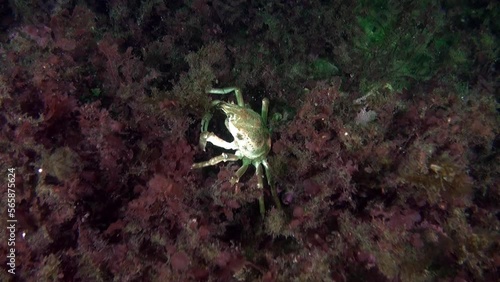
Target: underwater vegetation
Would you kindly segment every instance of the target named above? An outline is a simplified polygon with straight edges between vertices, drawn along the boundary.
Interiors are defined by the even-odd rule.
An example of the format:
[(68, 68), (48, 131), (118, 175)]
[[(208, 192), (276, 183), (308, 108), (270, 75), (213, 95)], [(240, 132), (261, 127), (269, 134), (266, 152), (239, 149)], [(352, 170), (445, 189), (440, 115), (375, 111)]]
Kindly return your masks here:
[[(9, 236), (15, 236), (15, 275), (5, 256), (0, 281), (499, 281), (500, 260), (500, 169), (499, 62), (500, 6), (495, 1), (233, 1), (203, 0), (181, 1), (43, 1), (13, 0), (0, 3), (0, 167), (6, 179), (9, 169), (14, 169), (16, 230), (0, 233), (0, 252), (10, 253)], [(260, 114), (262, 98), (269, 98), (269, 124), (272, 147), (267, 157), (275, 186), (258, 189), (253, 167), (234, 186), (230, 180), (242, 163), (228, 162), (192, 171), (192, 164), (224, 152), (215, 146), (199, 149), (200, 123), (215, 98), (234, 103), (234, 96), (212, 97), (209, 88), (241, 87), (249, 107)], [(232, 141), (221, 112), (214, 112), (208, 129), (228, 142)], [(5, 210), (0, 226), (4, 231), (8, 226)], [(258, 207), (261, 197), (265, 203), (264, 217)], [(9, 207), (6, 196), (0, 198), (1, 207)], [(7, 195), (7, 179), (1, 189)]]

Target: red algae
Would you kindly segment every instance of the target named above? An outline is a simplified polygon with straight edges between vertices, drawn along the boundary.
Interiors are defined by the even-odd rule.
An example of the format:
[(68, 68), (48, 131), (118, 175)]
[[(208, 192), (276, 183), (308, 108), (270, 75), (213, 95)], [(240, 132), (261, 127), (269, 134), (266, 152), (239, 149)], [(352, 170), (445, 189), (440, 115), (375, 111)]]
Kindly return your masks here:
[[(66, 1), (44, 4), (33, 1), (1, 3), (0, 15), (7, 24), (0, 29), (0, 157), (2, 170), (15, 169), (13, 201), (15, 205), (15, 262), (0, 274), (0, 281), (60, 280), (65, 281), (318, 281), (498, 281), (500, 172), (498, 98), (493, 95), (498, 76), (498, 39), (493, 34), (498, 3), (462, 3), (459, 8), (444, 1), (416, 6), (409, 0), (375, 8), (367, 1), (336, 3), (308, 1), (302, 3), (197, 1), (168, 2), (112, 1), (105, 6), (95, 1), (82, 6)], [(193, 172), (192, 163), (222, 153), (210, 145), (204, 153), (198, 146), (200, 122), (212, 103), (208, 88), (238, 86), (246, 93), (245, 100), (258, 113), (262, 98), (270, 100), (269, 125), (273, 145), (269, 158), (274, 186), (256, 190), (257, 181), (248, 173), (234, 186), (230, 179), (241, 164), (221, 164)], [(222, 115), (214, 110), (209, 129), (231, 143)], [(8, 237), (1, 232), (0, 252), (9, 254)], [(263, 194), (266, 205), (265, 217), (261, 217), (257, 201)]]

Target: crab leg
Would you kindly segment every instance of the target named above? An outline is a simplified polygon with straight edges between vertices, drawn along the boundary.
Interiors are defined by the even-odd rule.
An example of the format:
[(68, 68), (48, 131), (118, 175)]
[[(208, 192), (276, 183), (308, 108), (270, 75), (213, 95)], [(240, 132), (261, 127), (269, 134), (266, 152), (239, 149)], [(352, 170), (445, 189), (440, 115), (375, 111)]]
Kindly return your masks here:
[(208, 91), (208, 93), (213, 94), (219, 94), (224, 95), (229, 94), (232, 92), (234, 92), (237, 100), (237, 104), (242, 107), (244, 107), (245, 104), (244, 103), (243, 97), (240, 89), (236, 87), (229, 87), (227, 88), (215, 88)]
[(272, 175), (270, 169), (269, 162), (268, 164), (267, 160), (263, 160), (262, 163), (265, 169), (265, 172), (268, 184), (270, 188), (273, 199), (278, 209), (281, 210), (281, 204), (277, 194), (276, 188), (273, 181), (272, 180)]
[(244, 159), (243, 162), (242, 166), (234, 173), (236, 174), (232, 176), (230, 181), (231, 185), (233, 185), (239, 182), (239, 178), (240, 179), (242, 175), (244, 175), (248, 168), (250, 164), (250, 162), (249, 161)]
[(255, 174), (257, 178), (257, 188), (261, 190), (262, 190), (262, 194), (259, 198), (259, 209), (262, 217), (263, 216), (264, 218), (265, 213), (264, 194), (263, 190), (264, 186), (263, 181), (263, 177), (264, 177), (261, 163), (256, 163), (254, 164), (256, 169), (255, 172)]
[(264, 126), (267, 126), (268, 114), (269, 104), (269, 100), (266, 98), (265, 97), (262, 101), (262, 106), (261, 115), (263, 122)]
[(210, 160), (204, 162), (194, 163), (191, 168), (193, 169), (200, 168), (208, 166), (212, 166), (221, 162), (234, 161), (240, 160), (239, 159), (239, 157), (233, 154), (223, 153), (220, 155), (215, 157), (210, 159)]
[[(201, 132), (205, 132), (208, 131), (208, 125), (213, 115), (211, 112), (212, 111), (208, 111), (203, 117), (201, 121)], [(213, 100), (211, 103), (211, 108), (213, 108), (219, 104), (220, 104), (223, 102), (219, 100)]]

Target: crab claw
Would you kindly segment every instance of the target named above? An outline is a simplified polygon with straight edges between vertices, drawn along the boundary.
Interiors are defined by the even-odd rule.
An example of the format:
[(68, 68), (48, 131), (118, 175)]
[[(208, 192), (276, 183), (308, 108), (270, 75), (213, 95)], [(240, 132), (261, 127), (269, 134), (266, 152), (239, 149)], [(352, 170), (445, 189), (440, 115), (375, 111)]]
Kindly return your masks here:
[(199, 145), (202, 150), (205, 151), (206, 146), (208, 139), (210, 135), (210, 132), (205, 132), (207, 131), (200, 133)]

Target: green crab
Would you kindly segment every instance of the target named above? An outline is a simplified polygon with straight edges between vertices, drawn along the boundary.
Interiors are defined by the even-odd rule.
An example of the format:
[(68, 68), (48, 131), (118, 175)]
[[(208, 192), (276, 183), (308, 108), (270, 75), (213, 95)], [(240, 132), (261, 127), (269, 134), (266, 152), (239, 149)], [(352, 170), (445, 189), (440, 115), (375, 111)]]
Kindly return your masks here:
[[(235, 185), (247, 170), (250, 165), (255, 166), (255, 175), (257, 178), (257, 189), (263, 189), (264, 185), (263, 180), (264, 176), (263, 172), (263, 168), (274, 199), (279, 209), (281, 207), (275, 191), (271, 177), (270, 167), (267, 160), (267, 156), (271, 148), (271, 138), (267, 123), (269, 101), (266, 97), (262, 101), (262, 109), (260, 115), (247, 106), (244, 102), (241, 90), (235, 87), (218, 89), (212, 89), (207, 92), (213, 94), (226, 95), (234, 92), (237, 102), (237, 104), (216, 100), (212, 101), (212, 107), (222, 110), (226, 114), (225, 125), (234, 139), (231, 143), (222, 139), (212, 132), (208, 132), (208, 125), (212, 115), (209, 113), (204, 116), (201, 123), (201, 132), (199, 143), (201, 148), (205, 151), (206, 144), (209, 142), (218, 147), (230, 150), (235, 150), (234, 154), (232, 153), (223, 153), (206, 161), (192, 164), (192, 169), (202, 168), (215, 165), (222, 162), (242, 160), (242, 165), (230, 179), (230, 184)], [(263, 216), (265, 212), (264, 199), (262, 195), (259, 199), (260, 212)]]

